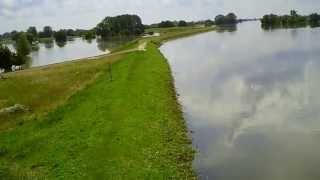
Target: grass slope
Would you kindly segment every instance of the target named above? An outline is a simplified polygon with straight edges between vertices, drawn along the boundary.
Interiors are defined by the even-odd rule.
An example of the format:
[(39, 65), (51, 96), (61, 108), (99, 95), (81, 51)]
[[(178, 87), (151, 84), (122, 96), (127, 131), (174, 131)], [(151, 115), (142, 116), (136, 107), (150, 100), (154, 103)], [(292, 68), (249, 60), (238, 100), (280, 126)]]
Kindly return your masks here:
[[(161, 30), (162, 36), (145, 39), (139, 39), (124, 46), (121, 50), (129, 50), (136, 47), (142, 42), (148, 41), (147, 51), (122, 54), (118, 52), (114, 55), (96, 60), (72, 62), (8, 74), (9, 79), (0, 82), (0, 108), (17, 103), (31, 107), (31, 112), (0, 117), (0, 179), (195, 179), (192, 169), (193, 152), (173, 86), (169, 65), (158, 49), (158, 45), (165, 41), (170, 39), (208, 31), (213, 28), (170, 28)], [(112, 61), (111, 69), (113, 80), (110, 82), (109, 65)]]
[(4, 80), (0, 80), (0, 109), (11, 106), (15, 104), (21, 104), (31, 109), (31, 111), (27, 113), (20, 113), (4, 115), (0, 115), (0, 131), (14, 128), (22, 123), (31, 119), (35, 116), (44, 115), (66, 102), (70, 96), (90, 83), (104, 70), (106, 69), (109, 62), (117, 60), (121, 58), (121, 54), (116, 56), (111, 56), (107, 58), (96, 60), (86, 60), (75, 62), (70, 62), (25, 70), (7, 74), (5, 75), (8, 79)]
[(34, 123), (28, 123), (14, 131), (2, 133), (0, 139), (1, 144), (2, 176), (15, 178), (20, 174), (25, 177), (46, 177), (50, 179), (148, 179), (189, 178), (193, 177), (190, 163), (192, 159), (192, 151), (186, 135), (185, 128), (172, 86), (169, 66), (155, 45), (150, 44), (147, 51), (131, 53), (125, 58), (113, 64), (112, 69), (113, 81), (110, 81), (107, 70), (98, 78), (94, 84), (74, 95), (66, 105), (60, 107), (46, 118), (38, 120)]

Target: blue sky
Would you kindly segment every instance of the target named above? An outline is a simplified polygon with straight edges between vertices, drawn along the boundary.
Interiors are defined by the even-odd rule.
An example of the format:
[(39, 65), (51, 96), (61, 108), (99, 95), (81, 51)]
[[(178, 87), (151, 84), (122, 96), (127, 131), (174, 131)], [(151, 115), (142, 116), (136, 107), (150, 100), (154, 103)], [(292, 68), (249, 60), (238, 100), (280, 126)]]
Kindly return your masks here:
[(46, 25), (51, 25), (54, 29), (65, 28), (89, 28), (93, 27), (106, 16), (110, 16), (127, 13), (134, 14), (138, 14), (146, 24), (152, 23), (167, 19), (174, 20), (178, 20), (182, 19), (189, 20), (198, 20), (212, 18), (221, 13), (234, 12), (241, 18), (252, 17), (260, 17), (265, 14), (270, 13), (286, 13), (293, 9), (297, 9), (300, 13), (305, 14), (313, 12), (320, 12), (320, 0), (0, 0), (0, 33), (13, 30), (24, 30), (29, 26), (35, 26), (39, 29)]

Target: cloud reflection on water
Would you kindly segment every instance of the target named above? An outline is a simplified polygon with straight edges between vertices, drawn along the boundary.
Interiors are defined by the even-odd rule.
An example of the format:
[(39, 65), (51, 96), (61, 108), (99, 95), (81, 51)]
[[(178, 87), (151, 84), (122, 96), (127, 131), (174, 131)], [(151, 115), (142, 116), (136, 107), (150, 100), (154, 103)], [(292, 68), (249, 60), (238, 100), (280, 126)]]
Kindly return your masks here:
[(318, 93), (320, 84), (319, 76), (320, 63), (318, 59), (320, 55), (320, 47), (318, 43), (320, 39), (320, 29), (308, 29), (278, 30), (271, 32), (266, 32), (259, 29), (257, 23), (240, 25), (236, 33), (209, 33), (168, 43), (161, 48), (165, 55), (169, 60), (175, 76), (176, 84), (189, 126), (193, 131), (194, 144), (198, 147), (200, 152), (195, 162), (196, 169), (203, 175), (218, 179), (260, 179), (319, 179), (320, 175), (312, 165), (320, 163), (318, 156), (320, 145), (316, 139), (319, 135), (320, 124), (319, 120), (320, 114), (318, 108), (320, 104), (320, 97)]

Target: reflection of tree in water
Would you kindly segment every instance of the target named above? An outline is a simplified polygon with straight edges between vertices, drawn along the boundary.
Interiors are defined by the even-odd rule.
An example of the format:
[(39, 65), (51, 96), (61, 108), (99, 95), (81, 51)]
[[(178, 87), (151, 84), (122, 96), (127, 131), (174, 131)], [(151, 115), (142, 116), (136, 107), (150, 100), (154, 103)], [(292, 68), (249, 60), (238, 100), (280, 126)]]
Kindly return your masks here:
[(97, 38), (97, 42), (99, 50), (104, 51), (106, 51), (108, 49), (113, 49), (120, 46), (121, 45), (122, 45), (134, 39), (136, 37), (132, 36), (129, 36), (131, 37), (117, 37), (105, 39), (103, 38)]
[(92, 44), (93, 40), (92, 42), (92, 39), (84, 39), (85, 41), (86, 42), (90, 44)]
[(265, 25), (267, 24), (261, 24), (261, 28), (266, 31), (273, 31), (279, 29), (290, 29), (303, 28), (308, 27), (308, 24), (306, 23), (299, 23), (291, 25), (287, 24), (289, 25), (283, 25), (271, 24)]
[(61, 48), (65, 46), (67, 43), (66, 41), (56, 41), (57, 46)]
[(313, 22), (315, 23), (310, 23), (310, 27), (313, 28), (315, 28), (320, 27), (320, 23), (318, 22)]
[(222, 25), (218, 26), (216, 31), (219, 33), (229, 32), (233, 32), (237, 31), (237, 24), (230, 24), (228, 25)]
[(54, 47), (54, 45), (53, 41), (48, 41), (44, 43), (44, 47), (47, 49), (50, 49)]

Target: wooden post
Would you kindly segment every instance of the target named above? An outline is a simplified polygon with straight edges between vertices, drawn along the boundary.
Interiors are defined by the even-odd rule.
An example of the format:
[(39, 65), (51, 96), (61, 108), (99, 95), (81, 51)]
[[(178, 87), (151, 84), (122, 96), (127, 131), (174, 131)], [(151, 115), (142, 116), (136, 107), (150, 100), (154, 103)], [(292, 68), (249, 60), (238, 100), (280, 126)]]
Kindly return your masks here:
[(113, 81), (112, 72), (112, 64), (110, 61), (108, 64), (108, 72), (110, 81)]

